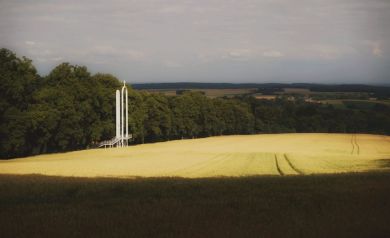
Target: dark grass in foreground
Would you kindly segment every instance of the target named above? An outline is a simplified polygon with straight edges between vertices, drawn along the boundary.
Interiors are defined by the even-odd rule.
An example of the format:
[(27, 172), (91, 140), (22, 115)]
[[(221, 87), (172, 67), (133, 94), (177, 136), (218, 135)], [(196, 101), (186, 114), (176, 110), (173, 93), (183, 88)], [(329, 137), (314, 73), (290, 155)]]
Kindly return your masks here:
[(20, 176), (0, 175), (0, 237), (227, 237), (390, 237), (390, 173), (369, 173), (359, 174), (277, 177), (221, 178), (207, 179), (156, 178), (150, 179), (121, 179), (101, 178), (93, 179), (34, 176)]

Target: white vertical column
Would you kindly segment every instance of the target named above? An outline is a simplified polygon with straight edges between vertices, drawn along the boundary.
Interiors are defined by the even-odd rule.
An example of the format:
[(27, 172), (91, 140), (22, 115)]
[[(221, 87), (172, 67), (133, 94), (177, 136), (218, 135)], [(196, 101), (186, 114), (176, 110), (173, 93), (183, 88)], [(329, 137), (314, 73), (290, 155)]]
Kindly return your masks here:
[(120, 138), (120, 94), (119, 90), (116, 90), (116, 138)]
[(123, 148), (124, 142), (124, 93), (125, 83), (124, 81), (124, 86), (122, 87), (121, 94), (121, 145)]
[(125, 92), (126, 96), (125, 101), (126, 106), (125, 104), (125, 111), (127, 112), (125, 112), (126, 128), (126, 145), (128, 145), (128, 135), (129, 137), (128, 132), (128, 92), (127, 87)]

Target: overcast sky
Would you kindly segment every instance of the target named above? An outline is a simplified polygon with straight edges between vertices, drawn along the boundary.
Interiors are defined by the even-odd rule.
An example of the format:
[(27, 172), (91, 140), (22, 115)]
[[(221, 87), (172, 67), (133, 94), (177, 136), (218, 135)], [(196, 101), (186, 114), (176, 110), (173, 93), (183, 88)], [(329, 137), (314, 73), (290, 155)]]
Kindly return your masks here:
[(292, 82), (390, 84), (390, 0), (172, 0), (112, 0), (108, 1), (86, 0), (0, 0), (0, 47), (10, 48), (20, 56), (24, 55), (32, 59), (39, 72), (44, 75), (61, 62), (84, 65), (93, 73), (100, 72), (110, 73), (127, 82), (163, 82), (186, 81), (211, 82)]

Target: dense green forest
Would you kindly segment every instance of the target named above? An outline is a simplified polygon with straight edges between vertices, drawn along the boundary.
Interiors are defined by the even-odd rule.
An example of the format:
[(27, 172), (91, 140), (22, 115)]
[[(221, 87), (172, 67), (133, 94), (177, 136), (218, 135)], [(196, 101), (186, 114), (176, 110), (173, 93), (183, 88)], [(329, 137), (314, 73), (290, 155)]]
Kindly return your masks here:
[[(10, 158), (52, 152), (75, 150), (94, 147), (101, 140), (111, 139), (114, 135), (115, 90), (121, 86), (120, 81), (110, 74), (91, 74), (86, 67), (63, 63), (54, 68), (47, 76), (40, 76), (30, 60), (24, 57), (20, 58), (7, 49), (0, 49), (0, 158)], [(178, 96), (166, 96), (162, 94), (143, 92), (129, 89), (129, 122), (130, 130), (134, 137), (133, 144), (175, 139), (203, 137), (217, 135), (290, 132), (336, 132), (390, 134), (390, 106), (380, 104), (366, 108), (336, 108), (331, 105), (320, 105), (306, 102), (302, 100), (291, 100), (281, 97), (273, 101), (260, 100), (247, 96), (231, 98), (208, 98), (201, 93), (186, 92)]]

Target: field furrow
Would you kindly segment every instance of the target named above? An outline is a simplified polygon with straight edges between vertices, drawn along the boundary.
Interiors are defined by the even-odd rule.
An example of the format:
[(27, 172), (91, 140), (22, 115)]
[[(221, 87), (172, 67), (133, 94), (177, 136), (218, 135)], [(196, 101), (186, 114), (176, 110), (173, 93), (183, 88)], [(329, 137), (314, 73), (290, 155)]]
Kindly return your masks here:
[(277, 155), (275, 153), (275, 162), (278, 173), (282, 176), (284, 175), (283, 171), (281, 170), (279, 166), (278, 159)]
[(295, 167), (296, 166), (292, 164), (292, 163), (286, 154), (283, 154), (284, 159), (285, 159), (288, 164), (297, 174), (302, 175), (304, 174), (301, 170)]
[(355, 145), (357, 149), (357, 153), (359, 156), (360, 152), (360, 147), (358, 143), (357, 142), (357, 135), (355, 135), (355, 139), (354, 142), (355, 140)]

